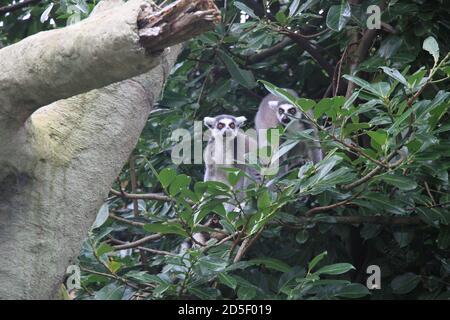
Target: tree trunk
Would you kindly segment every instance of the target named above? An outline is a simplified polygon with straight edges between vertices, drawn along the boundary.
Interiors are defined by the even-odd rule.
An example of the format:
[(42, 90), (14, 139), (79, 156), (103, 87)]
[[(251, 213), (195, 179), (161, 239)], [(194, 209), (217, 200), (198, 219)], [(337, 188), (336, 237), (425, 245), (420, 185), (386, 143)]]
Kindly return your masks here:
[(220, 17), (212, 0), (180, 0), (162, 10), (156, 9), (143, 0), (132, 0), (125, 3), (105, 0), (100, 3), (89, 18), (73, 26), (40, 33), (0, 50), (0, 194), (0, 299), (47, 299), (55, 297), (70, 260), (77, 256), (89, 229), (114, 180), (129, 157), (145, 124), (154, 102), (158, 97), (181, 48), (175, 45), (213, 27)]

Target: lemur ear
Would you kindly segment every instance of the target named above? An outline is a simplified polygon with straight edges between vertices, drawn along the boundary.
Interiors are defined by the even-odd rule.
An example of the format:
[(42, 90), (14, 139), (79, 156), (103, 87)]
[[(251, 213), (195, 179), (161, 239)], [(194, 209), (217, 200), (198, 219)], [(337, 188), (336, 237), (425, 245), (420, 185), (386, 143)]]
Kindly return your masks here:
[(236, 125), (239, 127), (241, 127), (245, 122), (247, 120), (245, 116), (239, 116), (241, 117), (237, 117), (236, 120)]
[(215, 121), (216, 119), (212, 117), (205, 117), (203, 121), (204, 121), (204, 123), (208, 128), (212, 129), (214, 127)]
[(275, 109), (278, 105), (278, 101), (274, 100), (270, 101), (269, 100), (268, 104), (271, 109)]

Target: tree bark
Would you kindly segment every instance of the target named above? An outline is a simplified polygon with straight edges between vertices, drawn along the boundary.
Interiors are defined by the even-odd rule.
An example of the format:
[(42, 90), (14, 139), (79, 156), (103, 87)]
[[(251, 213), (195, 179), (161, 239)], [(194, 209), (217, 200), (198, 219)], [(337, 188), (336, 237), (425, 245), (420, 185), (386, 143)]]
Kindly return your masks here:
[[(212, 28), (220, 17), (212, 0), (180, 0), (162, 10), (154, 9), (144, 0), (131, 0), (124, 4), (120, 1), (101, 1), (88, 19), (70, 27), (40, 33), (0, 50), (0, 183), (0, 299), (47, 299), (55, 297), (69, 263), (78, 253), (90, 227), (115, 178), (127, 160), (136, 143), (148, 116), (181, 49), (178, 45), (165, 49), (160, 45), (162, 35), (171, 39), (165, 43), (171, 46)], [(180, 20), (188, 32), (176, 37), (167, 30), (167, 24), (173, 28)], [(138, 19), (156, 17), (162, 18), (152, 24), (138, 25)]]

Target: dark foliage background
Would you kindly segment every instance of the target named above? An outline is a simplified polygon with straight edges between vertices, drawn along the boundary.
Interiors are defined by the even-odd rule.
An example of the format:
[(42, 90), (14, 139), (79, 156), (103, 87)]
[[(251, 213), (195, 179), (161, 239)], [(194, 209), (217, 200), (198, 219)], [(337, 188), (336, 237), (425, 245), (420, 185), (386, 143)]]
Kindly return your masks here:
[[(151, 194), (135, 200), (113, 193), (101, 210), (77, 261), (82, 270), (82, 288), (73, 293), (77, 299), (164, 299), (187, 298), (214, 299), (325, 299), (350, 298), (386, 299), (448, 299), (450, 295), (450, 221), (448, 173), (450, 167), (449, 106), (449, 55), (450, 7), (442, 0), (342, 1), (310, 0), (215, 1), (222, 10), (223, 22), (215, 31), (202, 35), (187, 44), (166, 86), (164, 94), (153, 112), (133, 154), (113, 188), (135, 194)], [(275, 179), (276, 190), (269, 190), (264, 186), (253, 186), (247, 193), (249, 205), (241, 215), (225, 212), (217, 195), (234, 195), (222, 185), (202, 182), (203, 166), (184, 164), (175, 166), (169, 157), (175, 142), (170, 139), (173, 130), (185, 128), (193, 132), (193, 123), (209, 116), (224, 113), (247, 116), (250, 128), (259, 103), (269, 90), (286, 98), (293, 98), (277, 87), (294, 89), (302, 99), (290, 101), (303, 110), (312, 109), (326, 157), (322, 163), (295, 170), (285, 179)], [(39, 31), (74, 23), (87, 16), (96, 2), (79, 0), (53, 2), (45, 0), (0, 17), (0, 41), (7, 45)], [(206, 246), (180, 253), (179, 244), (196, 231), (211, 230), (201, 226), (210, 212), (221, 216), (222, 232), (231, 235), (245, 230), (249, 239), (255, 239), (243, 256), (236, 259), (239, 246), (245, 236), (221, 243), (214, 239)], [(373, 3), (382, 7), (382, 30), (367, 30), (367, 7)], [(381, 289), (369, 291), (366, 287), (368, 265), (378, 265), (381, 271)], [(168, 201), (148, 200), (155, 193), (163, 193)], [(309, 138), (304, 134), (287, 138), (289, 142)], [(132, 242), (131, 249), (120, 250), (120, 242)]]

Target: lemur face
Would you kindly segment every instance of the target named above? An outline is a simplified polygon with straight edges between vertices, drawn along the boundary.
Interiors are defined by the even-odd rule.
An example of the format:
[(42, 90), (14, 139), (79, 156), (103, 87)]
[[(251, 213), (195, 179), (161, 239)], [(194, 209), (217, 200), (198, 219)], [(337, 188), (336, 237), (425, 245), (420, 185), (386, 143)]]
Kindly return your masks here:
[(291, 121), (301, 118), (301, 114), (298, 109), (298, 108), (288, 103), (275, 101), (269, 101), (269, 105), (272, 109), (276, 111), (276, 115), (278, 120), (283, 126), (287, 126)]
[(237, 136), (239, 128), (243, 125), (246, 120), (246, 118), (242, 116), (240, 117), (235, 117), (228, 115), (221, 115), (213, 118), (211, 117), (205, 117), (204, 120), (205, 125), (211, 130), (213, 136), (219, 138), (219, 137), (234, 138)]

